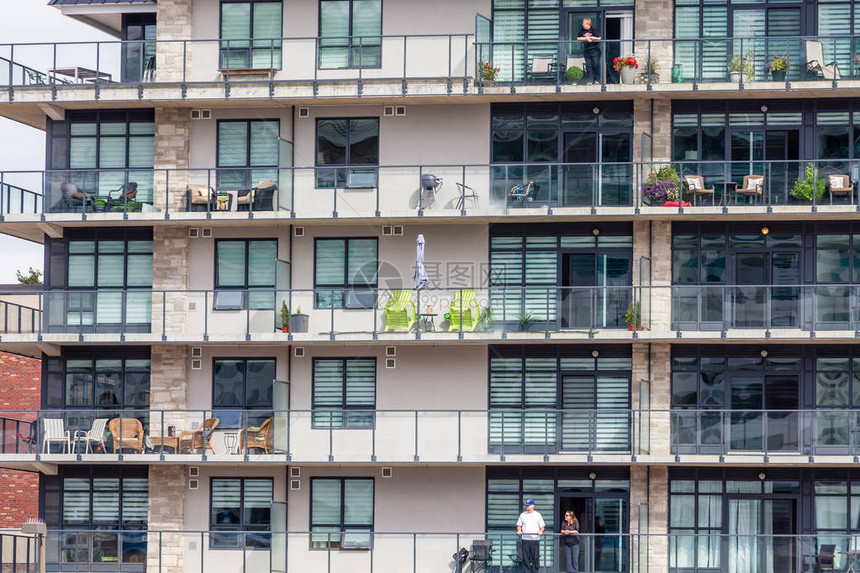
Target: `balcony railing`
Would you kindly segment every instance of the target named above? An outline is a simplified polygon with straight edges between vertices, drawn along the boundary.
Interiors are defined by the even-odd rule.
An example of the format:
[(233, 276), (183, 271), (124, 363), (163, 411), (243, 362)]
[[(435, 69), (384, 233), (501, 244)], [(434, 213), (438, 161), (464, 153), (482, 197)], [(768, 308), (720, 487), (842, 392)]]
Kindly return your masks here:
[(860, 410), (829, 408), (801, 410), (707, 409), (689, 409), (680, 408), (671, 410), (672, 432), (672, 452), (680, 454), (717, 454), (724, 456), (728, 454), (803, 455), (849, 455), (856, 456), (860, 454)]
[[(860, 159), (709, 161), (688, 159), (669, 162), (630, 162), (433, 165), (209, 169), (130, 169), (18, 171), (0, 172), (0, 220), (27, 220), (13, 216), (71, 214), (80, 219), (94, 214), (107, 220), (137, 217), (147, 220), (216, 218), (281, 218), (286, 215), (294, 219), (414, 217), (476, 217), (617, 214), (674, 214), (707, 212), (711, 214), (766, 213), (854, 212), (860, 209)], [(233, 181), (237, 176), (251, 182), (245, 190), (222, 186), (221, 178), (227, 171)], [(654, 185), (673, 182), (669, 194), (662, 194)], [(274, 180), (274, 186), (250, 189), (265, 179)], [(652, 174), (666, 167), (674, 169), (666, 176)], [(135, 194), (122, 192), (134, 188)]]
[(40, 540), (38, 536), (3, 529), (0, 533), (0, 571), (12, 573), (39, 573)]
[[(517, 561), (517, 535), (509, 532), (476, 532), (426, 533), (373, 531), (369, 528), (339, 532), (270, 530), (250, 531), (187, 531), (125, 530), (69, 530), (48, 529), (48, 571), (87, 570), (137, 571), (166, 569), (178, 563), (187, 573), (281, 573), (288, 559), (291, 569), (335, 573), (347, 570), (374, 571), (394, 562), (403, 573), (423, 573), (427, 571), (476, 571), (483, 567), (502, 573), (513, 573), (521, 569)], [(739, 560), (750, 571), (797, 573), (820, 569), (819, 563), (832, 563), (837, 572), (857, 563), (857, 536), (820, 529), (814, 534), (768, 534), (724, 533), (718, 529), (700, 533), (580, 533), (580, 571), (636, 571), (640, 573), (667, 571), (674, 573), (693, 570), (727, 573), (738, 571)], [(550, 531), (550, 523), (539, 544), (541, 569), (556, 570), (562, 566), (561, 535)], [(757, 526), (762, 516), (750, 514), (751, 523), (739, 522), (730, 527), (740, 530)], [(485, 552), (476, 547), (475, 541), (490, 542)]]
[(77, 460), (82, 456), (94, 463), (109, 463), (121, 460), (177, 461), (190, 462), (247, 459), (284, 462), (487, 463), (558, 458), (591, 459), (593, 455), (612, 456), (629, 459), (642, 440), (637, 433), (649, 433), (648, 427), (640, 423), (638, 413), (629, 409), (559, 409), (547, 408), (474, 410), (423, 410), (356, 408), (317, 408), (310, 410), (224, 408), (205, 410), (163, 410), (136, 408), (106, 408), (0, 412), (8, 431), (1, 433), (0, 452), (6, 460), (24, 461), (42, 459), (59, 462)]
[[(292, 95), (291, 88), (305, 89), (310, 96), (389, 96), (398, 94), (447, 95), (479, 93), (494, 82), (527, 87), (551, 87), (555, 91), (583, 91), (567, 74), (569, 67), (585, 68), (581, 41), (475, 42), (475, 34), (447, 34), (439, 35), (384, 35), (368, 37), (303, 37), (260, 39), (216, 39), (0, 44), (0, 85), (10, 89), (46, 87), (54, 97), (65, 97), (57, 89), (89, 87), (96, 94), (103, 88), (114, 86), (158, 87), (179, 86), (190, 88), (222, 85), (225, 97), (231, 97), (230, 84), (268, 85), (273, 95)], [(635, 84), (619, 83), (622, 75), (613, 68), (614, 57), (636, 54), (639, 66), (634, 82), (652, 87), (673, 83), (724, 90), (737, 90), (754, 83), (756, 89), (787, 89), (789, 82), (814, 81), (835, 89), (838, 80), (856, 79), (860, 73), (858, 35), (812, 36), (604, 40), (600, 41), (598, 91), (610, 85), (611, 89), (641, 91)], [(333, 67), (321, 52), (332, 49), (332, 42), (340, 42), (356, 56), (345, 68)], [(787, 76), (775, 79), (763, 66), (775, 56), (787, 58), (790, 65)], [(495, 78), (481, 78), (480, 65), (487, 63), (500, 70)], [(810, 72), (806, 63), (820, 60), (825, 72)], [(176, 94), (177, 99), (196, 96), (184, 89)], [(325, 87), (350, 85), (349, 93)], [(156, 61), (170, 62), (170, 68), (156, 69)], [(826, 67), (833, 61), (838, 67), (838, 77)], [(511, 92), (506, 84), (495, 92), (501, 95)], [(729, 72), (737, 68), (737, 78)]]
[[(85, 289), (0, 293), (2, 335), (11, 335), (4, 341), (50, 340), (82, 340), (91, 333), (100, 339), (109, 334), (124, 335), (127, 340), (192, 342), (223, 341), (405, 340), (409, 339), (452, 340), (459, 338), (491, 340), (539, 335), (545, 338), (629, 338), (628, 329), (634, 336), (671, 337), (688, 332), (773, 331), (784, 337), (812, 338), (816, 332), (860, 331), (860, 285), (840, 283), (812, 285), (710, 285), (584, 287), (529, 286), (525, 287), (427, 288), (411, 292), (408, 299), (391, 301), (392, 290), (363, 287), (279, 290), (262, 288), (182, 291), (142, 289)], [(303, 309), (302, 317), (286, 333), (279, 319), (282, 302), (290, 309)], [(30, 319), (20, 320), (23, 306)]]

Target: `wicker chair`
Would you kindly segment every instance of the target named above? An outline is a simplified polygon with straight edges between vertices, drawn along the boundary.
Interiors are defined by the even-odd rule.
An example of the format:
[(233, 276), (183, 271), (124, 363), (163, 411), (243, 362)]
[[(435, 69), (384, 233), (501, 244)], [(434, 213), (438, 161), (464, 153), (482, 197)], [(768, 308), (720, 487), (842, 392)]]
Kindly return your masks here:
[(241, 430), (239, 439), (240, 452), (243, 448), (247, 454), (250, 449), (262, 449), (265, 454), (272, 453), (274, 449), (273, 438), (273, 418), (269, 417), (257, 428), (253, 427)]
[(833, 203), (833, 195), (839, 195), (848, 196), (848, 197), (853, 205), (853, 186), (848, 175), (840, 174), (828, 175), (828, 183), (830, 191), (830, 202)]
[(220, 418), (207, 418), (194, 431), (182, 431), (179, 436), (180, 452), (187, 448), (190, 452), (194, 452), (199, 449), (207, 449), (215, 453), (211, 443), (211, 439), (215, 429), (220, 422)]
[(125, 449), (130, 449), (142, 454), (144, 447), (144, 432), (142, 423), (138, 419), (132, 418), (115, 418), (110, 420), (109, 425), (109, 430), (112, 436), (114, 453), (119, 453)]

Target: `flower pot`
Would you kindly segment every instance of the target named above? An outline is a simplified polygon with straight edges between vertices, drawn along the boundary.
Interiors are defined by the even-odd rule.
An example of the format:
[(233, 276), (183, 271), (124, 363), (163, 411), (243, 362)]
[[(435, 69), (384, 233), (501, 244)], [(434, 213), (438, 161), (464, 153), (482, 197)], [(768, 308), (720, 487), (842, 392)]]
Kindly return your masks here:
[(282, 326), (282, 332), (285, 333), (289, 333), (290, 331), (289, 329), (290, 327), (286, 325), (284, 326)]
[(642, 331), (643, 329), (643, 327), (642, 326), (638, 326), (631, 324), (628, 325), (628, 330), (631, 331)]
[(305, 314), (293, 314), (290, 318), (290, 323), (289, 330), (294, 333), (308, 333), (309, 316)]
[(621, 69), (619, 73), (622, 84), (633, 84), (635, 81), (635, 74), (636, 72), (634, 68), (630, 66), (626, 66)]
[(786, 78), (786, 70), (771, 70), (772, 80), (777, 81), (784, 82)]
[(737, 71), (729, 71), (728, 76), (729, 74), (729, 81), (733, 83), (739, 83), (741, 79), (741, 72)]
[(481, 83), (482, 87), (494, 87), (498, 84), (496, 84), (496, 80), (482, 79)]

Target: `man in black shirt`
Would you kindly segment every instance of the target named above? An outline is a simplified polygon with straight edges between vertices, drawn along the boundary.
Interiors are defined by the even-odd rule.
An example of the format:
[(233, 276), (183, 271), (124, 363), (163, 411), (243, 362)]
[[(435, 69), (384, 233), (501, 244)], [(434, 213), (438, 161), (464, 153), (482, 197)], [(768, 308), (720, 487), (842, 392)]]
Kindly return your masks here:
[(601, 38), (598, 29), (594, 27), (590, 18), (585, 18), (582, 23), (582, 27), (577, 38), (577, 40), (585, 43), (584, 48), (584, 55), (586, 63), (586, 68), (584, 76), (587, 84), (600, 83)]

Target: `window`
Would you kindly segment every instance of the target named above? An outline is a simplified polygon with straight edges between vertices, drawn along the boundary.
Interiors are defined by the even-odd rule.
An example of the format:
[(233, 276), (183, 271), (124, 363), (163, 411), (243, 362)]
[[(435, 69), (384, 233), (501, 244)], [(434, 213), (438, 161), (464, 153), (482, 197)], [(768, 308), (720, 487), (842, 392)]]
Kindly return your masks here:
[(52, 408), (149, 408), (150, 360), (148, 348), (130, 349), (120, 351), (82, 350), (67, 350), (62, 358), (46, 358), (45, 407)]
[(277, 256), (277, 240), (216, 240), (216, 292), (213, 306), (217, 310), (234, 310), (248, 308), (254, 310), (270, 310), (274, 308), (275, 271)]
[[(152, 203), (153, 195), (154, 137), (154, 111), (134, 111), (68, 112), (66, 121), (50, 121), (49, 136), (50, 146), (48, 162), (50, 169), (63, 171), (52, 174), (52, 184), (57, 187), (66, 182), (74, 184), (80, 192), (99, 197), (104, 197), (124, 184), (133, 182), (137, 184), (137, 194), (133, 200), (142, 203)], [(124, 205), (117, 210), (124, 210)]]
[(156, 14), (152, 13), (131, 14), (125, 13), (123, 17), (122, 39), (124, 42), (122, 46), (122, 78), (123, 82), (140, 82), (141, 80), (152, 81), (152, 77), (146, 76), (154, 71), (156, 47)]
[(60, 539), (59, 558), (62, 563), (145, 563), (148, 510), (148, 479), (146, 468), (60, 468), (57, 476), (44, 476), (44, 514), (49, 529), (63, 529)]
[[(219, 426), (223, 428), (234, 428), (254, 426), (258, 427), (268, 418), (272, 416), (273, 400), (273, 381), (276, 375), (276, 360), (272, 358), (246, 359), (224, 359), (213, 360), (213, 395), (212, 404), (216, 414), (221, 419)], [(259, 409), (259, 413), (253, 412)]]
[(374, 478), (312, 478), (311, 483), (311, 546), (316, 549), (333, 548), (371, 548), (374, 517)]
[(375, 118), (365, 119), (317, 119), (317, 132), (316, 187), (321, 188), (372, 188), (376, 186), (377, 174), (377, 167), (379, 163), (379, 120)]
[(273, 480), (269, 478), (211, 478), (210, 544), (212, 548), (269, 548), (270, 542), (271, 506), (273, 498)]
[(87, 331), (117, 331), (149, 332), (151, 319), (153, 251), (151, 230), (104, 230), (72, 232), (67, 239), (49, 240), (48, 245), (51, 263), (46, 279), (49, 289), (63, 289), (57, 292), (48, 293), (48, 327), (52, 329), (66, 328)]
[(373, 428), (374, 422), (376, 372), (376, 359), (315, 359), (313, 365), (313, 428)]
[(352, 238), (348, 239), (317, 239), (315, 243), (315, 303), (317, 308), (373, 308), (376, 303), (376, 294), (378, 261), (377, 256), (378, 242), (377, 238)]
[(320, 0), (320, 30), (319, 69), (360, 68), (377, 68), (381, 66), (382, 0)]
[(221, 48), (220, 69), (281, 69), (282, 4), (281, 0), (221, 0), (221, 21), (220, 28)]
[(230, 189), (249, 190), (259, 182), (268, 180), (278, 182), (278, 139), (280, 131), (279, 120), (219, 120), (218, 125), (217, 150), (218, 184), (219, 189)]

